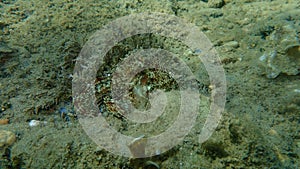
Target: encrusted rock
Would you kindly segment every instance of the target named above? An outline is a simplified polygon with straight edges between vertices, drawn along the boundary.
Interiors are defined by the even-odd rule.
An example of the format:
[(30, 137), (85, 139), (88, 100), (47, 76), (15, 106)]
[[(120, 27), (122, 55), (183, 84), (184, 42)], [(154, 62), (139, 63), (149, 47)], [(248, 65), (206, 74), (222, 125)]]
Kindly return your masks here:
[(297, 29), (292, 25), (286, 24), (288, 25), (279, 26), (276, 30), (272, 32), (268, 38), (269, 42), (273, 47), (273, 49), (265, 52), (259, 59), (262, 64), (264, 72), (268, 78), (276, 78), (279, 74), (292, 75), (298, 75), (300, 72), (300, 45), (300, 41), (298, 35)]
[(7, 146), (9, 146), (13, 144), (15, 142), (16, 138), (15, 134), (12, 132), (4, 130), (0, 130), (0, 148)]

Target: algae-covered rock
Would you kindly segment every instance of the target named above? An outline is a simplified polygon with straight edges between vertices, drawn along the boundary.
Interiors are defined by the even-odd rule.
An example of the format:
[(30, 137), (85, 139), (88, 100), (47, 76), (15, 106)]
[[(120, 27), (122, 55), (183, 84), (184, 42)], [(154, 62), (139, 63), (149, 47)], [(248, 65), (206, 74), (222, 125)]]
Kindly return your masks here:
[(15, 142), (16, 138), (15, 134), (9, 131), (4, 130), (0, 130), (0, 148), (2, 148), (6, 146), (10, 146), (11, 145)]
[(279, 29), (274, 31), (270, 36), (269, 40), (270, 40), (273, 47), (272, 51), (265, 52), (259, 59), (262, 62), (265, 69), (264, 71), (268, 78), (275, 78), (281, 73), (288, 75), (296, 75), (300, 73), (300, 44), (298, 36), (296, 29), (289, 25), (285, 25), (280, 28)]

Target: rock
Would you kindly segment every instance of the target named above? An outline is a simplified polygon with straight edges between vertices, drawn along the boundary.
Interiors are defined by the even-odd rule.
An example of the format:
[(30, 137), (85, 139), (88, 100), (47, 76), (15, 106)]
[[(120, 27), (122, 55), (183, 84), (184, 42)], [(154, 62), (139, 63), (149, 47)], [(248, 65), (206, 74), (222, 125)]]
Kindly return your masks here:
[(34, 127), (42, 125), (46, 125), (48, 123), (46, 121), (32, 120), (29, 122), (29, 126), (32, 127)]
[(289, 76), (298, 75), (300, 72), (300, 41), (298, 37), (297, 29), (292, 25), (287, 24), (279, 27), (274, 31), (270, 35), (268, 39), (273, 47), (273, 49), (265, 52), (259, 59), (261, 62), (263, 73), (267, 75), (267, 78), (275, 78), (281, 73)]
[(211, 8), (220, 8), (224, 6), (225, 4), (224, 0), (209, 0), (208, 2), (208, 6)]
[(5, 146), (9, 146), (13, 144), (15, 142), (16, 138), (15, 134), (12, 132), (4, 130), (0, 130), (0, 148), (4, 147)]
[(0, 119), (0, 125), (5, 125), (9, 123), (9, 119)]
[(225, 48), (225, 51), (233, 51), (231, 50), (235, 49), (239, 47), (239, 43), (236, 41), (231, 41), (226, 43), (222, 46)]
[(290, 76), (294, 75), (298, 75), (300, 72), (300, 64), (299, 60), (300, 52), (300, 45), (294, 45), (296, 46), (291, 46), (287, 48), (285, 53), (279, 53), (275, 51), (275, 50), (269, 53), (266, 53), (259, 58), (261, 62), (264, 69), (264, 71), (267, 76), (267, 78), (275, 78), (281, 73)]
[(229, 41), (231, 42), (227, 42), (227, 43), (223, 45), (226, 46), (233, 48), (238, 48), (239, 47), (239, 43), (236, 41)]

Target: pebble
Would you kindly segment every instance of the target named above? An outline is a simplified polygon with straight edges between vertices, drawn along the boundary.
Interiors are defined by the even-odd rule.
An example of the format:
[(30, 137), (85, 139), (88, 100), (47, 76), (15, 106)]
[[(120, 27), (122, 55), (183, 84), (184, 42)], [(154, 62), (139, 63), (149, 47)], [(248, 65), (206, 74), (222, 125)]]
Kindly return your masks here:
[(45, 125), (48, 123), (46, 121), (32, 120), (29, 122), (29, 126), (31, 127), (35, 127), (41, 125)]
[(9, 123), (9, 119), (0, 119), (0, 125), (5, 125)]
[(9, 131), (4, 130), (0, 130), (0, 148), (4, 147), (5, 146), (9, 146), (13, 144), (16, 140), (16, 137), (14, 133)]
[(223, 45), (224, 51), (229, 52), (229, 51), (233, 51), (235, 49), (239, 47), (239, 43), (236, 41), (232, 41), (228, 42), (224, 44)]
[(239, 43), (236, 41), (231, 41), (226, 43), (222, 46), (233, 48), (238, 48), (239, 47)]
[(220, 8), (224, 6), (225, 4), (224, 0), (209, 0), (208, 2), (208, 6), (211, 8)]

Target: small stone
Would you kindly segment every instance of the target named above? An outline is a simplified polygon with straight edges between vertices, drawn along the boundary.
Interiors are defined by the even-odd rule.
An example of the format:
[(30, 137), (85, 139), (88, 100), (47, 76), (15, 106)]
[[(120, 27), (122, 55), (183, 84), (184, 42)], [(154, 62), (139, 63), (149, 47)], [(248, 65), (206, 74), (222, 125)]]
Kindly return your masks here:
[(145, 148), (147, 143), (147, 139), (142, 137), (144, 137), (144, 135), (143, 135), (139, 137), (134, 139), (129, 145), (130, 146), (128, 146), (131, 152), (133, 158), (140, 158), (145, 157)]
[(224, 46), (234, 48), (238, 48), (239, 47), (239, 43), (236, 41), (232, 41), (225, 43)]
[(40, 125), (40, 121), (38, 120), (31, 120), (29, 123), (30, 128), (31, 127), (34, 127)]
[(32, 120), (29, 122), (29, 126), (32, 127), (34, 127), (42, 125), (46, 125), (48, 123), (46, 121)]
[(224, 0), (209, 0), (208, 3), (208, 7), (213, 8), (220, 8), (224, 6), (225, 4)]
[(228, 52), (228, 51), (232, 51), (237, 48), (239, 47), (239, 43), (236, 41), (232, 41), (225, 43), (223, 46), (225, 51)]
[(15, 142), (16, 138), (15, 134), (12, 132), (4, 130), (0, 130), (0, 148), (4, 147), (5, 146), (9, 146), (13, 144)]
[(9, 119), (0, 119), (0, 125), (5, 125), (9, 123)]

